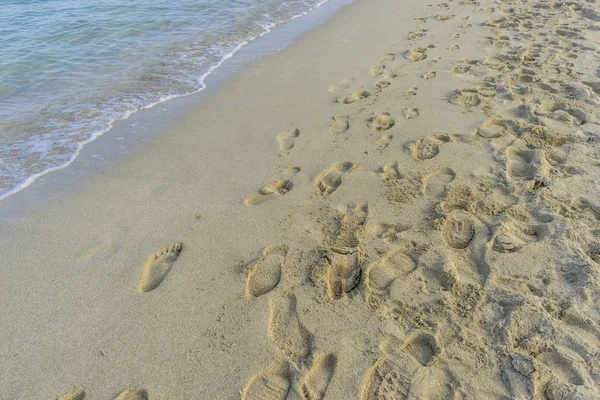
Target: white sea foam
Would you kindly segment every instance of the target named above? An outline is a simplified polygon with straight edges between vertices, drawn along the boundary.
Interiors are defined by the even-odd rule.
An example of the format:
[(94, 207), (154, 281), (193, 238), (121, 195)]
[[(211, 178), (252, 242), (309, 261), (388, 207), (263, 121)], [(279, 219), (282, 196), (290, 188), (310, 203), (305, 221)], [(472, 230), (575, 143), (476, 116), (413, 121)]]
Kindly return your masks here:
[[(48, 100), (40, 105), (34, 89), (26, 93), (37, 100), (35, 113), (19, 102), (27, 103), (27, 96), (19, 96), (19, 91), (11, 90), (0, 92), (7, 99), (8, 109), (0, 112), (0, 200), (19, 192), (46, 174), (65, 168), (75, 160), (86, 145), (110, 130), (115, 122), (126, 119), (139, 110), (148, 109), (172, 99), (196, 93), (206, 88), (205, 79), (243, 47), (253, 40), (268, 33), (277, 25), (305, 15), (328, 1), (306, 1), (270, 2), (270, 9), (264, 10), (256, 17), (246, 17), (248, 22), (234, 28), (223, 25), (230, 16), (225, 17), (219, 26), (226, 34), (217, 33), (217, 38), (211, 37), (211, 32), (204, 32), (205, 39), (199, 42), (185, 41), (184, 33), (176, 32), (180, 40), (168, 47), (160, 47), (161, 54), (153, 56), (150, 63), (142, 62), (133, 68), (128, 68), (132, 61), (121, 66), (126, 71), (114, 79), (116, 91), (109, 87), (98, 87), (86, 84), (86, 79), (93, 81), (94, 74), (64, 72), (64, 77), (42, 77), (38, 86), (43, 86), (43, 79), (62, 79), (64, 85), (73, 85), (76, 89), (67, 91), (67, 95), (53, 97), (51, 93), (43, 93), (39, 96)], [(11, 51), (6, 51), (4, 58), (0, 57), (0, 68), (19, 67), (10, 63)], [(115, 55), (108, 54), (106, 63), (114, 62)], [(75, 31), (71, 40), (82, 40)], [(20, 78), (34, 80), (30, 77), (17, 76), (14, 81)], [(10, 83), (0, 82), (0, 89)], [(19, 13), (13, 9), (13, 16)], [(103, 0), (109, 3), (116, 0)], [(129, 50), (124, 47), (121, 52)], [(118, 30), (112, 36), (119, 34)]]

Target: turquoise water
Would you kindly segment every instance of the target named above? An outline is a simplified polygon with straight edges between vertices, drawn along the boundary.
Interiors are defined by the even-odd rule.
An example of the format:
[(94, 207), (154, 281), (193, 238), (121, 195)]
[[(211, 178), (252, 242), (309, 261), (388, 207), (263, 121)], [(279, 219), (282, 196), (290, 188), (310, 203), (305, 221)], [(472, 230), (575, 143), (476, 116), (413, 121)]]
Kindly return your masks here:
[(326, 0), (167, 0), (0, 0), (0, 199), (26, 186), (39, 176), (67, 165), (77, 156), (83, 145), (109, 130), (114, 122), (126, 118), (133, 113), (170, 99), (196, 92), (204, 88), (204, 78), (247, 42), (267, 32), (274, 26), (303, 14)]

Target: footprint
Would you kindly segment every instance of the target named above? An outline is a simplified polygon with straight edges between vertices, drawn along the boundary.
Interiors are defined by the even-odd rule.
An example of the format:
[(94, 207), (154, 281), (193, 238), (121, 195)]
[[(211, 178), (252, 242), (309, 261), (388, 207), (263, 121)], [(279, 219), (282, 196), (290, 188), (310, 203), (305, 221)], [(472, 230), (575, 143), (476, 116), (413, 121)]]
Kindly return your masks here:
[(395, 54), (393, 53), (386, 53), (382, 59), (379, 61), (383, 63), (388, 62), (394, 61), (395, 57)]
[(333, 117), (335, 121), (333, 125), (331, 125), (330, 130), (331, 133), (337, 134), (342, 133), (348, 130), (349, 128), (349, 116), (347, 115), (337, 115)]
[(455, 98), (455, 102), (466, 107), (472, 107), (476, 106), (480, 103), (480, 99), (478, 94), (475, 89), (461, 89), (456, 92)]
[(405, 369), (386, 359), (382, 358), (376, 362), (367, 375), (362, 389), (361, 400), (401, 400), (408, 399), (411, 386), (412, 376)]
[(442, 226), (442, 236), (446, 244), (450, 247), (456, 249), (464, 249), (470, 244), (475, 232), (475, 227), (469, 216), (465, 213), (459, 212), (454, 212), (449, 216), (447, 217)]
[(366, 204), (360, 204), (343, 216), (340, 222), (340, 226), (334, 237), (329, 238), (329, 245), (331, 252), (324, 257), (328, 260), (327, 271), (327, 283), (328, 295), (333, 299), (339, 299), (346, 293), (350, 292), (358, 285), (362, 271), (360, 267), (359, 252), (359, 247), (368, 213), (368, 208)]
[(406, 230), (410, 229), (410, 226), (401, 224), (389, 224), (381, 222), (376, 222), (369, 224), (366, 229), (368, 237), (375, 237), (383, 240), (389, 243), (395, 242), (399, 239), (398, 235)]
[(509, 70), (512, 68), (500, 58), (496, 57), (488, 57), (483, 62), (485, 66), (491, 69), (499, 70), (502, 71)]
[(246, 296), (258, 297), (267, 293), (274, 289), (278, 284), (281, 278), (281, 269), (287, 254), (287, 246), (272, 246), (265, 249), (261, 258), (249, 270), (246, 286)]
[(346, 253), (339, 253), (334, 250), (326, 256), (329, 263), (327, 267), (327, 289), (329, 297), (333, 299), (339, 299), (345, 294), (351, 292), (360, 282), (361, 273), (362, 273), (358, 256), (358, 250), (353, 251)]
[(383, 176), (383, 180), (395, 180), (403, 178), (398, 169), (398, 163), (396, 162), (392, 162), (394, 163), (389, 163), (384, 165), (380, 170), (379, 172), (381, 172)]
[(296, 128), (292, 128), (292, 129), (282, 132), (276, 136), (279, 144), (280, 150), (285, 151), (289, 150), (293, 148), (295, 143), (295, 138), (299, 137), (299, 130)]
[(509, 233), (500, 233), (495, 236), (492, 242), (492, 249), (497, 252), (502, 253), (511, 253), (517, 251), (525, 245), (525, 242), (524, 242), (513, 235)]
[(510, 45), (510, 38), (507, 36), (499, 36), (499, 37), (493, 40), (493, 45), (498, 48), (501, 48), (506, 47)]
[(311, 350), (312, 336), (308, 330), (303, 325), (300, 320), (296, 311), (296, 299), (294, 295), (284, 297), (280, 300), (271, 299), (270, 309), (269, 336), (275, 346), (287, 357), (291, 360), (294, 365), (298, 368), (303, 365)]
[(535, 178), (537, 174), (537, 168), (534, 162), (536, 153), (532, 150), (512, 148), (507, 149), (507, 173), (510, 178), (518, 180), (531, 180)]
[(254, 195), (245, 200), (245, 205), (252, 206), (260, 204), (266, 201), (285, 194), (291, 190), (293, 186), (291, 179), (301, 170), (297, 167), (290, 167), (283, 171), (280, 179), (272, 181), (267, 183)]
[(337, 357), (332, 354), (327, 354), (320, 357), (314, 362), (312, 367), (308, 372), (302, 381), (301, 388), (302, 398), (306, 400), (320, 400), (324, 399), (327, 389), (336, 369), (337, 363)]
[(516, 252), (527, 244), (539, 241), (544, 228), (539, 225), (531, 224), (525, 221), (521, 221), (514, 219), (510, 219), (499, 227), (491, 243), (492, 250), (501, 253), (509, 253)]
[(156, 288), (164, 279), (177, 259), (182, 249), (182, 241), (168, 246), (149, 257), (149, 258), (144, 265), (142, 276), (138, 284), (138, 291), (143, 292), (149, 292)]
[(58, 397), (57, 400), (82, 400), (86, 397), (86, 393), (84, 390), (78, 389), (74, 390)]
[(385, 70), (385, 66), (380, 64), (381, 65), (373, 66), (370, 70), (373, 77), (378, 76), (383, 74)]
[(337, 84), (335, 85), (331, 85), (328, 89), (329, 92), (333, 92), (334, 93), (339, 92), (343, 90), (348, 89), (351, 85), (353, 81), (354, 80), (348, 79), (344, 79)]
[(441, 144), (446, 143), (450, 141), (450, 137), (445, 134), (440, 134), (420, 139), (413, 145), (412, 150), (412, 154), (415, 159), (420, 160), (428, 160), (436, 156), (439, 152), (439, 148)]
[(432, 198), (437, 198), (441, 199), (446, 193), (448, 184), (454, 180), (455, 174), (453, 170), (449, 168), (445, 167), (427, 174), (423, 179), (421, 191), (425, 196)]
[(427, 29), (419, 28), (415, 30), (409, 33), (410, 34), (406, 37), (410, 40), (415, 40), (420, 39), (426, 36)]
[(358, 247), (360, 243), (360, 239), (368, 214), (368, 208), (367, 204), (359, 204), (351, 210), (343, 215), (341, 219), (339, 228), (333, 237), (329, 239), (330, 245), (336, 252), (346, 254), (352, 251)]
[(417, 118), (419, 115), (419, 110), (416, 108), (410, 107), (402, 111), (405, 118), (406, 120)]
[(455, 64), (452, 68), (452, 72), (455, 74), (463, 74), (467, 73), (470, 69), (470, 66), (466, 64)]
[(368, 288), (376, 293), (384, 291), (398, 278), (408, 275), (416, 269), (416, 264), (411, 258), (407, 256), (403, 250), (399, 249), (391, 252), (381, 261), (371, 265), (368, 269), (366, 275), (366, 284)]
[(401, 349), (409, 354), (423, 366), (428, 366), (432, 364), (442, 351), (434, 335), (424, 331), (419, 331), (410, 335), (402, 346)]
[(381, 79), (375, 82), (375, 87), (380, 90), (386, 88), (391, 85), (391, 82), (389, 80), (385, 79)]
[(423, 79), (428, 80), (432, 79), (436, 77), (436, 72), (432, 71), (428, 71), (423, 75), (422, 76)]
[(394, 136), (390, 135), (384, 135), (379, 139), (376, 142), (378, 150), (381, 151), (385, 150), (389, 145)]
[(251, 378), (244, 390), (242, 394), (242, 400), (284, 400), (287, 398), (291, 385), (291, 381), (289, 372), (286, 366), (273, 365)]
[(380, 113), (374, 113), (374, 115), (370, 121), (372, 129), (379, 131), (384, 131), (389, 129), (395, 124), (394, 120), (389, 113), (385, 112)]
[(514, 353), (509, 353), (506, 357), (501, 360), (501, 370), (507, 382), (512, 398), (534, 398), (535, 384), (532, 375), (535, 369), (533, 359), (525, 355)]
[(404, 93), (406, 97), (413, 97), (417, 95), (418, 93), (418, 87), (413, 87), (409, 89)]
[(451, 291), (455, 284), (459, 283), (459, 277), (457, 269), (455, 263), (448, 259), (442, 259), (438, 265), (438, 268), (436, 268), (435, 275), (443, 291)]
[(568, 107), (563, 103), (559, 102), (550, 102), (542, 104), (533, 110), (536, 115), (575, 125), (581, 125), (587, 122), (587, 115), (581, 110)]
[(454, 18), (456, 16), (453, 14), (438, 14), (436, 18), (439, 21), (446, 21)]
[(342, 104), (350, 104), (368, 97), (372, 94), (366, 91), (359, 91), (348, 95), (340, 97), (339, 97), (337, 101)]
[(539, 356), (538, 360), (545, 364), (553, 373), (557, 377), (564, 382), (577, 386), (585, 385), (586, 382), (582, 373), (583, 369), (578, 366), (576, 360), (573, 359), (565, 354), (561, 354), (557, 349), (548, 349)]
[(408, 51), (405, 56), (408, 59), (413, 62), (421, 61), (427, 58), (426, 49), (424, 48), (416, 48)]
[(504, 135), (508, 133), (508, 128), (507, 124), (504, 120), (498, 119), (489, 119), (482, 124), (480, 128), (478, 128), (477, 133), (481, 137), (490, 139), (497, 138)]
[(354, 166), (351, 162), (337, 162), (332, 164), (328, 169), (324, 171), (317, 177), (315, 182), (317, 189), (323, 196), (327, 197), (332, 193), (339, 187), (342, 182), (343, 175)]
[(146, 390), (140, 389), (126, 389), (126, 390), (120, 393), (115, 399), (116, 400), (148, 400), (148, 394)]

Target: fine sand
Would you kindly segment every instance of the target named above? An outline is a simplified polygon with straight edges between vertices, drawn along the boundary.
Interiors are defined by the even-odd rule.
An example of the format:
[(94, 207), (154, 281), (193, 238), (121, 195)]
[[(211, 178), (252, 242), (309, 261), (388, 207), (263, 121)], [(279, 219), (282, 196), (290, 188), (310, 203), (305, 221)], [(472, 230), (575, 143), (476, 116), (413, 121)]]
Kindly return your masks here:
[(496, 399), (600, 399), (600, 68), (600, 7), (592, 1), (458, 1), (430, 4), (417, 0), (358, 0), (324, 25), (277, 54), (257, 60), (169, 130), (133, 154), (51, 201), (2, 221), (0, 284), (0, 398), (5, 399)]

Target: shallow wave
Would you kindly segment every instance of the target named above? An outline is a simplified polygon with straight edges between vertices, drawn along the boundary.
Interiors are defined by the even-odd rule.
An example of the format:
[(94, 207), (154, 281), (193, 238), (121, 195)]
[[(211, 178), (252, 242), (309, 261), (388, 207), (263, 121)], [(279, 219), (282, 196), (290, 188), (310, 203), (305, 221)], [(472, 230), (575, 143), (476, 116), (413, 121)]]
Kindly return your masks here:
[[(0, 95), (4, 104), (0, 112), (0, 200), (22, 190), (43, 175), (66, 167), (76, 159), (84, 146), (110, 130), (116, 121), (124, 120), (136, 112), (175, 98), (197, 93), (205, 88), (205, 78), (247, 43), (269, 32), (274, 26), (303, 15), (328, 0), (230, 2), (185, 0), (177, 3), (175, 10), (157, 0), (136, 3), (138, 10), (130, 4), (125, 8), (118, 0), (102, 0), (83, 10), (76, 0), (14, 0), (6, 4), (6, 25), (0, 23), (0, 45), (6, 44), (4, 53), (0, 57)], [(163, 16), (156, 21), (156, 12)]]

